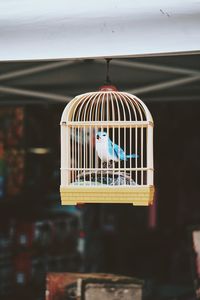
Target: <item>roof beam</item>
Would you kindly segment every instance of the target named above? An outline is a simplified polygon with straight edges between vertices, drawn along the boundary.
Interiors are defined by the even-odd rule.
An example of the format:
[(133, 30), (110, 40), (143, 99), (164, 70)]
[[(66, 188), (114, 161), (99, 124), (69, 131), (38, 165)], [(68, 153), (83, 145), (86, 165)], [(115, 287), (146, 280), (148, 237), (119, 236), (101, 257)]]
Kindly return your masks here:
[(56, 102), (61, 102), (65, 103), (69, 102), (72, 98), (72, 97), (60, 95), (52, 93), (41, 92), (37, 91), (23, 89), (15, 88), (8, 86), (0, 86), (0, 92), (9, 94), (25, 96), (29, 97), (33, 97), (37, 98), (42, 99), (52, 100)]
[(62, 67), (71, 65), (77, 63), (77, 59), (76, 61), (62, 61), (51, 63), (41, 65), (34, 67), (19, 70), (10, 72), (0, 75), (0, 81), (21, 77), (27, 75), (32, 75), (38, 73), (40, 73), (46, 71), (51, 70)]
[(163, 102), (167, 101), (165, 102), (184, 101), (198, 101), (200, 100), (200, 96), (188, 95), (184, 96), (174, 95), (162, 96), (162, 95), (160, 96), (155, 96), (157, 97), (151, 96), (153, 97), (148, 97), (144, 98), (143, 96), (143, 100), (146, 102)]
[(142, 94), (148, 92), (156, 91), (161, 90), (168, 88), (174, 87), (180, 85), (187, 84), (195, 81), (200, 80), (200, 75), (196, 76), (194, 76), (182, 78), (177, 79), (163, 82), (161, 83), (150, 85), (129, 90), (127, 92), (138, 95), (138, 94)]
[[(124, 67), (138, 68), (148, 70), (155, 71), (159, 71), (168, 73), (172, 73), (186, 75), (200, 75), (200, 72), (196, 70), (184, 68), (176, 67), (161, 65), (152, 64), (150, 63), (136, 62), (125, 60), (113, 60), (112, 59), (111, 64)], [(98, 62), (106, 63), (103, 61), (97, 60), (99, 61)]]

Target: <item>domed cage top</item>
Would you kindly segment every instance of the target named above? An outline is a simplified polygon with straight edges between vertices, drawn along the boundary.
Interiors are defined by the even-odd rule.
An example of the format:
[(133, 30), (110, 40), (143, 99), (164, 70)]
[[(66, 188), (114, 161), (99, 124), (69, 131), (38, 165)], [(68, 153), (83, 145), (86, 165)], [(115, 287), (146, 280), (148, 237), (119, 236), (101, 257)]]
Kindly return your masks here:
[(99, 90), (101, 91), (88, 93), (75, 97), (66, 107), (62, 115), (61, 122), (61, 188), (60, 186), (62, 204), (91, 203), (132, 203), (135, 205), (148, 205), (152, 203), (154, 194), (153, 179), (153, 119), (146, 105), (137, 97), (125, 92), (103, 90)]

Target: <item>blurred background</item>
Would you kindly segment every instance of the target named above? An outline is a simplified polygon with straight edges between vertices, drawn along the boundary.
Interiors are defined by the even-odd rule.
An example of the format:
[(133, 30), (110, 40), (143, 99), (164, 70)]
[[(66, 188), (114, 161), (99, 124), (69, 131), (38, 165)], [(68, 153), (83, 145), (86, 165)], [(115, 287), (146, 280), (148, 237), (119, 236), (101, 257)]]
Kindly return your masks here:
[(152, 207), (135, 207), (131, 205), (97, 205), (61, 206), (59, 193), (60, 177), (60, 130), (59, 125), (62, 111), (69, 100), (78, 94), (97, 90), (104, 84), (106, 75), (106, 60), (86, 60), (43, 62), (0, 62), (0, 69), (0, 136), (0, 299), (44, 299), (45, 291), (45, 277), (47, 272), (101, 272), (125, 275), (143, 279), (152, 287), (153, 299), (190, 299), (194, 293), (194, 283), (198, 277), (191, 237), (191, 227), (200, 225), (200, 191), (198, 182), (200, 177), (200, 84), (200, 55), (195, 55), (126, 59), (112, 59), (110, 66), (110, 78), (119, 90), (132, 92), (146, 103), (152, 114), (155, 123), (154, 140), (156, 200)]

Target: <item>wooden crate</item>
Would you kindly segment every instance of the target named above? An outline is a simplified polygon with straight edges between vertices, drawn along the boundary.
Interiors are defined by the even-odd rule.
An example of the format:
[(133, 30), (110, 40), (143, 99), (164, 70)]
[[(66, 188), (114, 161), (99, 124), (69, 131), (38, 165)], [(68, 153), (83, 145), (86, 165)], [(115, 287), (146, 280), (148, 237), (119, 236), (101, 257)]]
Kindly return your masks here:
[(49, 273), (47, 277), (46, 300), (64, 300), (68, 299), (87, 300), (103, 300), (101, 299), (112, 300), (116, 299), (125, 300), (143, 300), (143, 294), (144, 282), (140, 280), (134, 278), (114, 275), (110, 274), (95, 274), (61, 273)]

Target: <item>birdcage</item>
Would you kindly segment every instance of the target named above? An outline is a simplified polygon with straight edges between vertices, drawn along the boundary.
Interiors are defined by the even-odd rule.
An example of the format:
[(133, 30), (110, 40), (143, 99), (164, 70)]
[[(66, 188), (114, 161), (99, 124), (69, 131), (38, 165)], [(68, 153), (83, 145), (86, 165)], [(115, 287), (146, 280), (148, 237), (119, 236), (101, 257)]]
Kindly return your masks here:
[(143, 206), (151, 204), (154, 196), (153, 175), (154, 171), (153, 166), (153, 119), (148, 109), (144, 103), (134, 95), (124, 92), (119, 92), (114, 86), (103, 86), (99, 91), (83, 94), (76, 97), (68, 103), (62, 115), (61, 122), (61, 185), (60, 189), (62, 204), (69, 204), (74, 205), (78, 203), (130, 203)]

